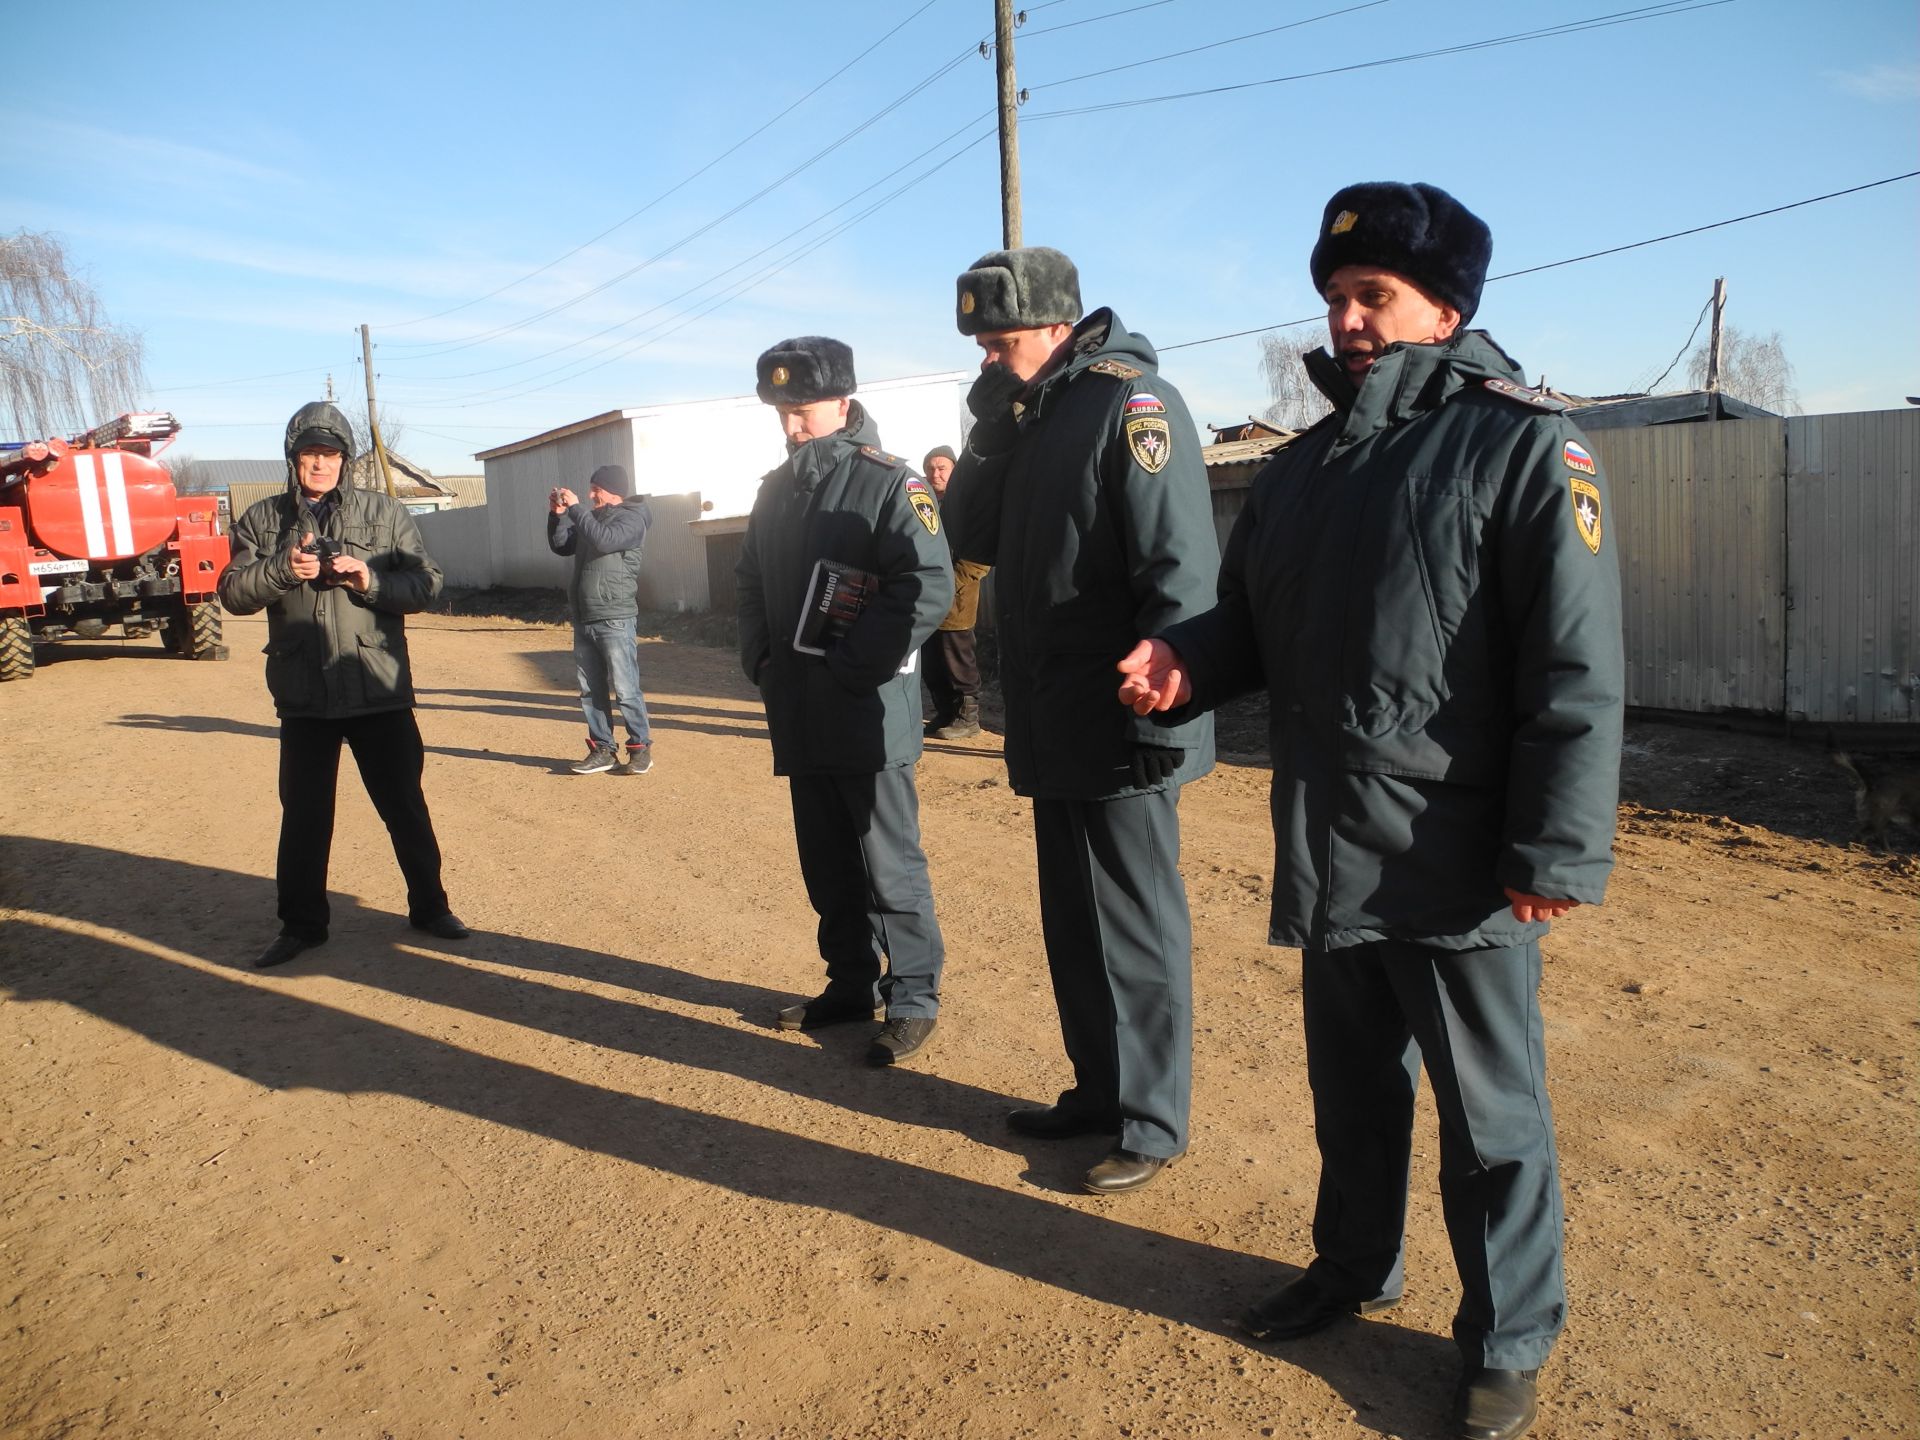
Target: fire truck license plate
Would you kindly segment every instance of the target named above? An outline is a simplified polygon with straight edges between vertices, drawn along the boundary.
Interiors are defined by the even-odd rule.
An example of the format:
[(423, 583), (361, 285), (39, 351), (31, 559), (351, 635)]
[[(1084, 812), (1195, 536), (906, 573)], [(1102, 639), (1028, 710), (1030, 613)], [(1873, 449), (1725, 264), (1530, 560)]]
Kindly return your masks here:
[(88, 567), (87, 561), (80, 559), (48, 560), (30, 562), (29, 567), (30, 574), (39, 575), (74, 573), (84, 573)]

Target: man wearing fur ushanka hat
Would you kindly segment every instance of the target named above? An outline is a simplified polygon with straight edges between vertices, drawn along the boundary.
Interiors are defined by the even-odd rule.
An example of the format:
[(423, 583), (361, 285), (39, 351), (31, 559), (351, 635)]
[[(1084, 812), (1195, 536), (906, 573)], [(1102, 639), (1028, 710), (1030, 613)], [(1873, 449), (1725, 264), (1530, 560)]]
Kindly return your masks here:
[(1242, 1323), (1258, 1338), (1286, 1341), (1398, 1303), (1401, 1292), (1415, 1084), (1424, 1061), (1439, 1113), (1441, 1198), (1463, 1293), (1451, 1329), (1464, 1363), (1449, 1433), (1461, 1440), (1514, 1440), (1534, 1422), (1538, 1371), (1565, 1323), (1561, 1192), (1544, 1066), (1540, 942), (1550, 922), (1602, 899), (1612, 859), (1624, 690), (1619, 576), (1605, 528), (1607, 484), (1595, 456), (1555, 399), (1526, 387), (1520, 369), (1484, 332), (1464, 328), (1476, 312), (1492, 248), (1489, 228), (1448, 193), (1429, 184), (1370, 183), (1345, 187), (1327, 203), (1308, 269), (1327, 306), (1330, 346), (1303, 359), (1335, 411), (1286, 447), (1257, 478), (1225, 550), (1218, 606), (1140, 646), (1126, 659), (1120, 697), (1135, 714), (1197, 714), (1254, 688), (1268, 691), (1276, 858), (1269, 941), (1302, 949), (1305, 1046), (1322, 1166), (1313, 1229), (1315, 1256), (1303, 1275), (1253, 1307)]
[(1141, 1188), (1186, 1149), (1191, 1082), (1191, 924), (1178, 864), (1180, 786), (1207, 773), (1214, 758), (1210, 716), (1178, 723), (1114, 712), (1114, 666), (1136, 641), (1211, 604), (1219, 555), (1199, 441), (1179, 392), (1159, 374), (1154, 348), (1105, 307), (1082, 315), (1078, 270), (1060, 250), (1032, 247), (984, 254), (957, 279), (956, 324), (982, 351), (982, 371), (967, 400), (976, 421), (949, 487), (948, 508), (956, 557), (997, 566), (995, 617), (1006, 718), (1005, 753), (1011, 787), (1032, 799), (1042, 922), (1052, 985), (1073, 1082), (1052, 1103), (1013, 1110), (1007, 1123), (1020, 1133), (1050, 1140), (1091, 1133), (1111, 1138), (1112, 1151), (1084, 1175), (1083, 1188), (1107, 1196)]
[(887, 1018), (865, 1055), (873, 1066), (895, 1065), (919, 1053), (934, 1035), (944, 952), (919, 836), (914, 764), (921, 751), (919, 649), (948, 611), (954, 587), (934, 494), (903, 460), (879, 450), (878, 431), (858, 400), (852, 350), (834, 338), (804, 335), (772, 346), (756, 362), (756, 393), (778, 416), (789, 454), (760, 484), (736, 567), (742, 668), (764, 696), (776, 774), (789, 777), (797, 848), (809, 899), (819, 916), (818, 945), (828, 973), (823, 993), (779, 1012), (780, 1028), (808, 1030), (871, 1018), (882, 1001)]

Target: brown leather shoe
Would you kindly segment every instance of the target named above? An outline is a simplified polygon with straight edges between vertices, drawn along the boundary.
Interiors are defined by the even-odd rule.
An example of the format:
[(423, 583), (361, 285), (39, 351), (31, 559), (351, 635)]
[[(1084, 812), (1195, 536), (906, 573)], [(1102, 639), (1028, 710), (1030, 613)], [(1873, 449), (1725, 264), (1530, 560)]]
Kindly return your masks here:
[(1107, 1118), (1090, 1111), (1055, 1104), (1044, 1106), (1017, 1109), (1008, 1113), (1007, 1122), (1010, 1128), (1023, 1135), (1041, 1139), (1061, 1139), (1090, 1134), (1118, 1135), (1121, 1128), (1119, 1120)]
[(1400, 1295), (1360, 1301), (1339, 1300), (1326, 1294), (1317, 1284), (1302, 1276), (1264, 1299), (1247, 1311), (1239, 1321), (1240, 1328), (1256, 1340), (1283, 1341), (1300, 1338), (1326, 1328), (1345, 1316), (1378, 1313), (1400, 1304)]
[(1083, 1189), (1093, 1194), (1106, 1195), (1123, 1193), (1145, 1187), (1169, 1163), (1169, 1159), (1117, 1148), (1088, 1171), (1083, 1180)]

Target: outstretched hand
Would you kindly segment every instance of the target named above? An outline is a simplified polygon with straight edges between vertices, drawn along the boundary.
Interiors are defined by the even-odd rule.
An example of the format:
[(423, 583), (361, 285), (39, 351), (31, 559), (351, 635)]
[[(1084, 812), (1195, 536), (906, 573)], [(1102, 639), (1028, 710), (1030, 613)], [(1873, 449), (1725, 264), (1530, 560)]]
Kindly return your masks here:
[(1178, 652), (1162, 639), (1141, 640), (1116, 666), (1123, 677), (1117, 696), (1120, 703), (1140, 715), (1169, 710), (1192, 699), (1191, 683)]

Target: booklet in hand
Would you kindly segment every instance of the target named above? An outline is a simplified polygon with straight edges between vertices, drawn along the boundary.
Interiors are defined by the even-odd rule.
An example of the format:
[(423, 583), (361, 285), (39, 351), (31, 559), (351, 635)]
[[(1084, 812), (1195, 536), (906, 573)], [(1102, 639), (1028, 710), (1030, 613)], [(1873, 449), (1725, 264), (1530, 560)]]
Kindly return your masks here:
[(867, 604), (877, 584), (877, 576), (837, 561), (822, 559), (816, 563), (810, 579), (793, 642), (795, 650), (806, 654), (824, 655), (832, 644), (843, 636)]

